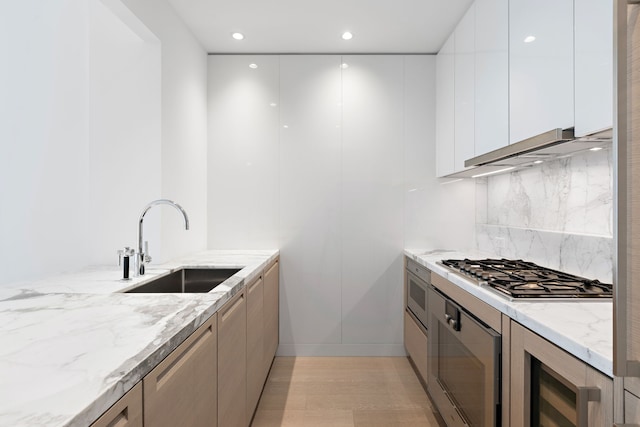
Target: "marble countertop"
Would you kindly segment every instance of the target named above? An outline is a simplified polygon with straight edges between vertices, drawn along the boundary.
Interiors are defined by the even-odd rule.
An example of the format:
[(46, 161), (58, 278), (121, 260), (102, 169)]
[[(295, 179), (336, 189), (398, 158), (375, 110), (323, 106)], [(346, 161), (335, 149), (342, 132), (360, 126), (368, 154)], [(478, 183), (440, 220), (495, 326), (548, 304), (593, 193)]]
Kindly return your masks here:
[[(129, 390), (255, 276), (279, 255), (277, 250), (258, 251), (207, 251), (150, 268), (144, 277), (122, 282), (120, 269), (112, 267), (95, 267), (42, 280), (18, 283), (0, 287), (0, 426), (12, 427), (53, 426), (88, 426)], [(208, 294), (123, 294), (127, 289), (183, 267), (243, 267), (240, 271)]]
[(485, 253), (436, 250), (427, 251), (407, 249), (405, 255), (452, 282), (551, 342), (609, 376), (613, 378), (613, 304), (611, 300), (571, 301), (567, 302), (553, 301), (509, 301), (488, 288), (479, 286), (473, 282), (437, 263), (443, 259), (484, 258), (491, 255)]

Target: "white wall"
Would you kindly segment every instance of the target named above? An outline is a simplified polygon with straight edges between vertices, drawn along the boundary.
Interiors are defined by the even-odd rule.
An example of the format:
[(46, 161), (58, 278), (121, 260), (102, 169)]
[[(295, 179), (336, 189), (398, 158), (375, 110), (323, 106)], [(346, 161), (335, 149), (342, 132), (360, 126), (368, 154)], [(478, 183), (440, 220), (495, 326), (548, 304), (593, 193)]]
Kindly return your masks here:
[(423, 61), (418, 57), (407, 56), (405, 61), (404, 151), (404, 247), (414, 249), (433, 249), (437, 248), (462, 250), (474, 247), (476, 188), (473, 180), (463, 180), (433, 179), (436, 175), (435, 130), (435, 109), (436, 85), (431, 63)]
[[(89, 58), (90, 80), (89, 103), (89, 176), (90, 194), (88, 200), (89, 208), (90, 264), (113, 263), (117, 260), (116, 250), (125, 246), (136, 247), (137, 226), (139, 214), (145, 203), (161, 196), (161, 99), (160, 64), (161, 46), (159, 41), (151, 32), (141, 35), (137, 34), (104, 4), (98, 0), (90, 3), (90, 29)], [(145, 224), (145, 238), (157, 243), (159, 237), (159, 222), (151, 219)], [(129, 16), (129, 23), (136, 16)]]
[[(150, 249), (155, 263), (206, 248), (207, 224), (207, 54), (166, 0), (122, 0), (125, 5), (154, 33), (161, 43), (161, 162), (160, 173), (161, 189), (158, 197), (171, 199), (180, 204), (187, 211), (190, 221), (190, 230), (185, 233), (183, 221), (179, 213), (170, 207), (155, 208), (146, 215), (151, 219), (162, 217), (160, 242), (149, 241)], [(139, 207), (140, 211), (151, 200), (143, 200)]]
[(192, 217), (192, 231), (186, 234), (177, 212), (169, 212), (161, 230), (160, 211), (150, 213), (146, 229), (155, 261), (206, 248), (206, 54), (165, 1), (130, 1), (138, 18), (118, 0), (29, 0), (5, 3), (0, 21), (2, 65), (0, 69), (0, 262), (0, 284), (40, 277), (97, 263), (113, 264), (115, 273), (116, 250), (125, 245), (135, 246), (138, 216), (145, 204), (158, 197), (174, 198), (184, 206)]
[[(212, 56), (209, 60), (209, 247), (279, 247), (281, 252), (281, 315), (280, 354), (313, 355), (402, 355), (402, 249), (407, 246), (424, 248), (447, 243), (456, 248), (473, 246), (475, 187), (472, 182), (441, 186), (434, 174), (435, 58), (428, 56), (317, 55), (249, 56)], [(215, 200), (225, 200), (230, 208), (216, 209)]]
[(50, 272), (73, 268), (87, 262), (89, 245), (86, 236), (88, 217), (87, 197), (88, 193), (88, 115), (86, 107), (89, 81), (87, 54), (88, 30), (88, 3), (84, 0), (56, 1), (26, 0), (4, 2), (0, 19), (0, 54), (2, 58), (0, 69), (0, 283), (40, 276)]
[[(208, 92), (209, 103), (208, 112), (208, 246), (213, 249), (238, 249), (249, 248), (261, 249), (278, 248), (278, 212), (279, 100), (279, 58), (275, 56), (209, 56), (209, 69)], [(248, 64), (257, 64), (259, 68), (251, 69)]]

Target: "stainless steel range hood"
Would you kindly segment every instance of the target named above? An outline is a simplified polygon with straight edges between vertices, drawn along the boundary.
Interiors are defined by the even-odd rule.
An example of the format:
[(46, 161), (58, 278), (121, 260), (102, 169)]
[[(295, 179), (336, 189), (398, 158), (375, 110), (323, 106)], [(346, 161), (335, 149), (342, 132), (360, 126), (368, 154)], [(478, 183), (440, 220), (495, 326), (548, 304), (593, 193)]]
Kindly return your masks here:
[(612, 130), (608, 129), (585, 137), (575, 138), (573, 128), (565, 129), (558, 128), (475, 157), (465, 161), (465, 165), (468, 169), (448, 175), (445, 178), (475, 178), (483, 176), (492, 175), (529, 167), (547, 161), (568, 156), (574, 153), (591, 149), (595, 147), (603, 148), (612, 142)]

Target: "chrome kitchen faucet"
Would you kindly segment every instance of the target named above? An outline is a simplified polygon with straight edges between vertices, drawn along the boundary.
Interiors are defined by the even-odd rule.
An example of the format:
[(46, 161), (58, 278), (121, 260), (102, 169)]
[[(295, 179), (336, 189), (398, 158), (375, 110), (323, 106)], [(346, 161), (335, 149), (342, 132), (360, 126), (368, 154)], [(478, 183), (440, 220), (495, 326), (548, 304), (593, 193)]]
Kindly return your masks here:
[(182, 213), (185, 221), (185, 230), (189, 230), (189, 220), (186, 212), (179, 204), (167, 199), (158, 199), (148, 204), (143, 210), (139, 218), (138, 237), (138, 256), (137, 254), (138, 265), (136, 269), (137, 275), (140, 276), (145, 274), (145, 265), (152, 260), (149, 254), (148, 246), (148, 242), (145, 242), (144, 252), (143, 249), (143, 222), (145, 214), (154, 206), (159, 205), (168, 205), (174, 207)]

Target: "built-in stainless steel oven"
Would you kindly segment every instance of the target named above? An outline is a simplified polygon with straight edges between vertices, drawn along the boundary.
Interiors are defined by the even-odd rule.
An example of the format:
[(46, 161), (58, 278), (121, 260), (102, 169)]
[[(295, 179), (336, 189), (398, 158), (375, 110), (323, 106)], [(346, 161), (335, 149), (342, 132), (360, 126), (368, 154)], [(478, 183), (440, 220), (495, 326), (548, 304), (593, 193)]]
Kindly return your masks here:
[(429, 291), (429, 323), (428, 360), (428, 390), (440, 413), (449, 427), (457, 426), (492, 427), (501, 425), (500, 393), (501, 335), (472, 315), (436, 288), (431, 287)]
[(410, 259), (407, 259), (405, 280), (407, 303), (407, 307), (420, 323), (426, 328), (428, 323), (428, 291), (430, 284), (430, 271)]

